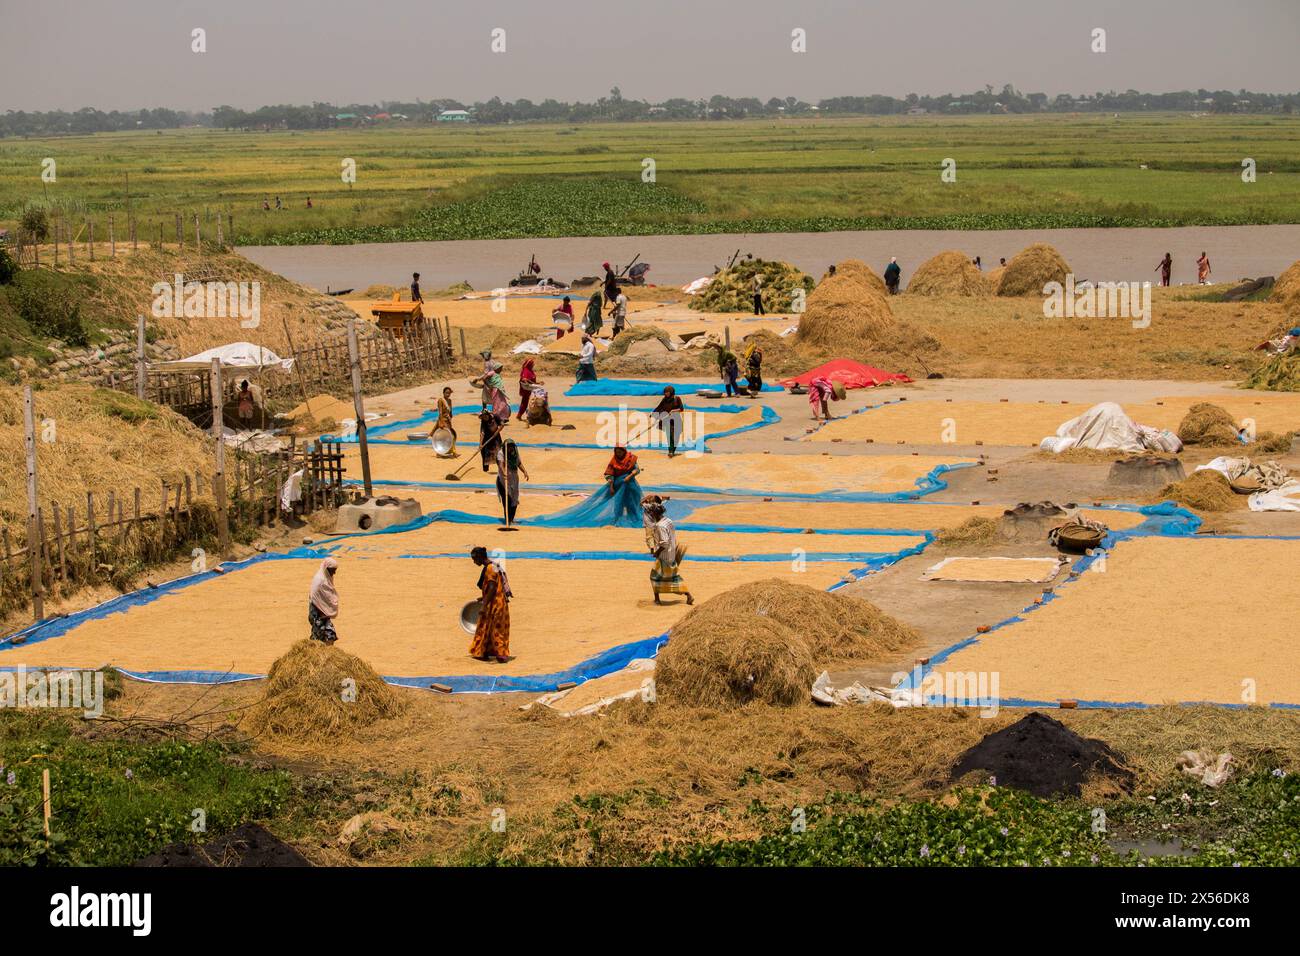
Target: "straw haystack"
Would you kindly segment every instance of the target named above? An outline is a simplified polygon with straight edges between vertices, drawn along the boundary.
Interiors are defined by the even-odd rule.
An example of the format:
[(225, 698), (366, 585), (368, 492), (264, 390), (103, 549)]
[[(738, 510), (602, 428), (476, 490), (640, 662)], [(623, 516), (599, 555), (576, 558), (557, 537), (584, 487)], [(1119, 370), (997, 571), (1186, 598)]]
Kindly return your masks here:
[(244, 723), (251, 732), (307, 743), (320, 743), (352, 736), (358, 730), (382, 720), (401, 715), (409, 703), (381, 679), (371, 667), (358, 657), (320, 642), (304, 639), (294, 644), (287, 653), (272, 663), (264, 697), (251, 707)]
[(1037, 243), (1029, 246), (1011, 259), (1000, 278), (996, 292), (1000, 296), (1016, 296), (1041, 295), (1046, 284), (1053, 281), (1063, 283), (1071, 270), (1069, 265), (1054, 247), (1046, 243)]
[(1268, 300), (1286, 305), (1300, 305), (1300, 260), (1290, 266), (1276, 279)]
[[(887, 294), (887, 288), (882, 278), (873, 271), (865, 262), (855, 259), (847, 259), (836, 264), (836, 275), (855, 277), (863, 281), (881, 295)], [(824, 276), (823, 281), (828, 277)]]
[(736, 587), (709, 600), (689, 612), (670, 632), (669, 644), (659, 656), (656, 672), (656, 686), (664, 702), (703, 706), (734, 706), (754, 701), (786, 706), (807, 700), (818, 669), (831, 661), (874, 658), (888, 655), (919, 641), (915, 632), (868, 603), (775, 578)]
[(864, 359), (872, 352), (893, 351), (908, 353), (935, 351), (939, 343), (927, 334), (894, 316), (886, 297), (857, 275), (838, 273), (819, 284), (808, 298), (806, 311), (801, 318), (796, 338), (799, 343), (834, 352), (838, 357)]
[(982, 296), (992, 295), (994, 288), (988, 277), (979, 270), (963, 252), (950, 250), (941, 253), (927, 260), (916, 269), (907, 286), (907, 293), (935, 296), (943, 295)]

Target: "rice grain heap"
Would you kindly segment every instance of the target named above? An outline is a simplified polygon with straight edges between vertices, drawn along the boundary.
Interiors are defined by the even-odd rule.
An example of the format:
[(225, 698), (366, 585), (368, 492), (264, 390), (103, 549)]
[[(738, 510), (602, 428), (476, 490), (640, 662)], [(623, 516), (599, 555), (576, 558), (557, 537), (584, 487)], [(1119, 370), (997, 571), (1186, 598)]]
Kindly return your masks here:
[(807, 700), (818, 668), (831, 661), (878, 657), (919, 642), (916, 632), (866, 602), (773, 578), (733, 588), (699, 605), (672, 628), (668, 645), (657, 658), (656, 685), (665, 703), (728, 707), (753, 702), (789, 706)]
[(998, 296), (1023, 296), (1043, 294), (1043, 288), (1049, 281), (1063, 283), (1071, 270), (1069, 265), (1054, 247), (1046, 243), (1035, 243), (1018, 253), (1007, 265), (999, 280), (996, 292)]
[(916, 269), (907, 286), (907, 293), (936, 296), (943, 295), (979, 296), (992, 295), (994, 288), (988, 276), (980, 271), (963, 252), (950, 250), (941, 253), (927, 260)]
[(399, 715), (406, 710), (408, 703), (391, 688), (359, 657), (310, 639), (302, 639), (271, 665), (264, 697), (250, 708), (244, 724), (252, 732), (307, 743), (320, 743), (353, 736), (356, 730)]

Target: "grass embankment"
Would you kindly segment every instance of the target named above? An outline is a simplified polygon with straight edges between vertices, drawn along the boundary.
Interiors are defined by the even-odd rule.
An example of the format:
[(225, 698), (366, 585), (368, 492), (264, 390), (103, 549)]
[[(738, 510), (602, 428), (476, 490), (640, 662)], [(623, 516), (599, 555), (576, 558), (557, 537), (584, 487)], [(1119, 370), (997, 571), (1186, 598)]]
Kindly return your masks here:
[[(294, 243), (909, 228), (991, 229), (1300, 222), (1300, 120), (1291, 117), (1145, 115), (897, 117), (663, 123), (371, 129), (260, 133), (202, 130), (102, 134), (0, 143), (0, 225), (14, 226), (25, 202), (49, 203), (74, 224), (94, 217), (97, 235), (107, 236), (107, 216), (125, 222), (124, 172), (130, 172), (132, 210), (150, 230), (176, 213), (233, 212), (239, 241)], [(50, 154), (59, 157), (60, 182), (45, 195), (29, 172)], [(1261, 174), (1255, 184), (1240, 183), (1241, 141), (1248, 142)], [(940, 182), (940, 162), (951, 156), (958, 164), (957, 183)], [(356, 184), (342, 183), (339, 163), (345, 157), (357, 160)], [(641, 184), (643, 159), (656, 161), (656, 183)], [(279, 195), (285, 208), (263, 212), (262, 201)]]

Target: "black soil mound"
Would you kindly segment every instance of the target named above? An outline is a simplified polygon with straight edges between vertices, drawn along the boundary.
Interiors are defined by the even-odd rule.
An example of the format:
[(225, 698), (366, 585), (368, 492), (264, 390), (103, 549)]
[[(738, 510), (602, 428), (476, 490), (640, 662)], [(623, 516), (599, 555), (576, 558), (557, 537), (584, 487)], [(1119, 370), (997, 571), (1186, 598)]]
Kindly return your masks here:
[(1059, 795), (1080, 796), (1083, 782), (1093, 776), (1106, 776), (1125, 789), (1131, 786), (1134, 774), (1123, 766), (1123, 757), (1101, 741), (1080, 737), (1060, 722), (1034, 711), (1014, 724), (988, 735), (958, 758), (950, 775), (953, 781), (975, 770), (984, 771), (996, 780), (996, 785), (1014, 787), (1044, 798)]
[(313, 865), (295, 849), (257, 824), (244, 824), (227, 834), (202, 845), (181, 843), (171, 845), (138, 861), (135, 865), (141, 867), (304, 867)]

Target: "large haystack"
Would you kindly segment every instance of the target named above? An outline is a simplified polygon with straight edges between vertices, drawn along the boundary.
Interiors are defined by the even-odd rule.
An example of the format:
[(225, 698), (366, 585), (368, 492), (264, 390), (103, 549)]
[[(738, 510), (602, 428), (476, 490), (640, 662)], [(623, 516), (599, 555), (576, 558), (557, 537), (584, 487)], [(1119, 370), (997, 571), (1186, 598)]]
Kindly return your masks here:
[(941, 253), (927, 260), (916, 269), (907, 286), (908, 293), (933, 296), (948, 295), (971, 296), (987, 296), (993, 293), (994, 287), (987, 276), (979, 270), (963, 252), (950, 250)]
[(882, 278), (873, 271), (865, 262), (855, 259), (847, 259), (836, 264), (836, 274), (853, 277), (861, 280), (882, 296), (887, 294), (887, 288)]
[(754, 701), (785, 706), (807, 700), (817, 669), (832, 661), (871, 658), (892, 654), (919, 641), (916, 633), (869, 603), (777, 579), (770, 579), (727, 590), (691, 611), (671, 630), (669, 644), (657, 659), (656, 685), (665, 702), (704, 706), (733, 706)]
[(753, 307), (753, 282), (755, 275), (762, 275), (762, 290), (764, 306), (767, 311), (777, 313), (793, 311), (795, 289), (802, 289), (805, 295), (813, 290), (814, 284), (813, 278), (788, 263), (773, 260), (752, 259), (740, 261), (730, 268), (719, 272), (702, 292), (692, 297), (689, 304), (690, 309), (708, 312), (751, 312)]
[(1287, 268), (1276, 280), (1269, 295), (1269, 301), (1276, 302), (1286, 305), (1293, 305), (1300, 304), (1300, 261), (1297, 261)]
[[(37, 388), (34, 392), (40, 501), (49, 517), (51, 502), (84, 509), (87, 491), (94, 492), (98, 508), (103, 508), (109, 490), (128, 498), (137, 486), (155, 503), (161, 480), (178, 481), (185, 475), (212, 471), (211, 446), (203, 431), (170, 410), (116, 391), (77, 385)], [(27, 514), (23, 398), (20, 389), (0, 386), (0, 523), (21, 523)]]
[(324, 743), (335, 739), (352, 737), (357, 730), (403, 713), (409, 703), (384, 682), (369, 665), (354, 655), (310, 639), (303, 639), (294, 644), (288, 652), (274, 662), (269, 673), (264, 697), (251, 707), (245, 719), (245, 726), (252, 732), (305, 743)]
[(1007, 265), (999, 280), (996, 292), (998, 296), (1017, 296), (1042, 295), (1044, 286), (1049, 282), (1064, 282), (1071, 269), (1069, 265), (1054, 247), (1046, 243), (1035, 243), (1018, 253)]
[(1237, 443), (1238, 427), (1231, 415), (1220, 406), (1211, 403), (1201, 402), (1192, 405), (1178, 427), (1177, 432), (1179, 438), (1187, 445), (1221, 445)]
[(908, 353), (935, 351), (939, 342), (909, 323), (896, 319), (886, 297), (857, 275), (838, 273), (819, 284), (808, 298), (806, 312), (801, 316), (796, 338), (799, 343), (827, 350), (842, 358), (867, 359), (872, 352), (889, 351)]

